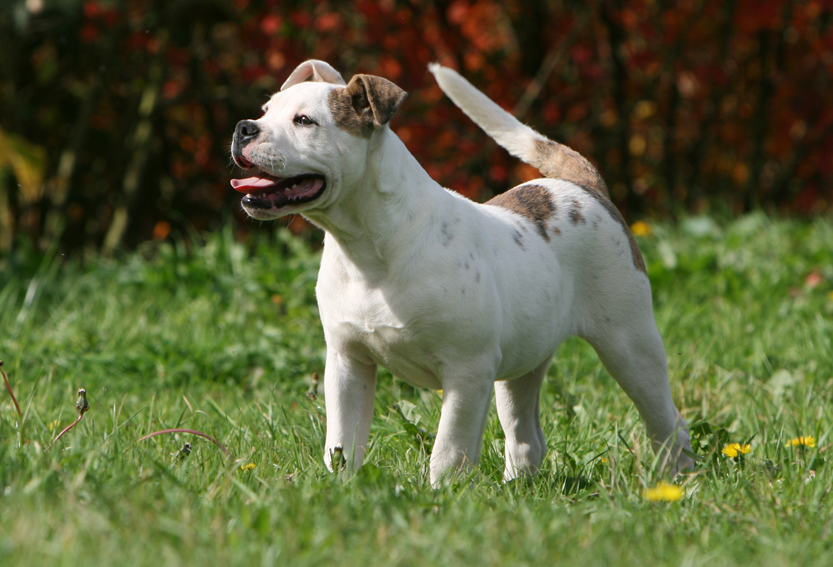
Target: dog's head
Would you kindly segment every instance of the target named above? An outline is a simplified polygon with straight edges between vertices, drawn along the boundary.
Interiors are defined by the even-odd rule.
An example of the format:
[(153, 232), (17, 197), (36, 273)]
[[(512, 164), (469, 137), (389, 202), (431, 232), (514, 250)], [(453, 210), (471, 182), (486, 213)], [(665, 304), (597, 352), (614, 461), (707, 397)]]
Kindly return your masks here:
[(273, 219), (281, 216), (325, 207), (337, 200), (343, 189), (360, 180), (364, 174), (368, 150), (374, 134), (385, 127), (407, 95), (403, 90), (386, 79), (370, 75), (355, 75), (348, 85), (336, 70), (324, 62), (311, 60), (301, 64), (263, 108), (265, 114), (257, 120), (243, 120), (237, 124), (232, 143), (232, 156), (237, 166), (255, 172), (252, 177), (232, 180), (232, 187), (245, 195), (241, 204), (248, 214), (256, 219)]

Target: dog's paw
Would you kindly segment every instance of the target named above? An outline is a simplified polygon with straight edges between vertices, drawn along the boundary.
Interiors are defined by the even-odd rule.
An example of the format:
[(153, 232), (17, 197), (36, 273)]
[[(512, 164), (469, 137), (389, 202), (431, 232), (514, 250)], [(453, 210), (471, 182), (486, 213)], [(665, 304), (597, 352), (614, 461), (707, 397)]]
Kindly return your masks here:
[(343, 447), (339, 444), (331, 448), (327, 448), (324, 455), (324, 462), (327, 468), (331, 472), (338, 472), (344, 470), (346, 467), (347, 462), (344, 454)]
[(695, 454), (690, 450), (683, 450), (673, 465), (667, 468), (667, 475), (672, 478), (680, 474), (690, 473), (694, 472), (696, 462), (694, 456)]

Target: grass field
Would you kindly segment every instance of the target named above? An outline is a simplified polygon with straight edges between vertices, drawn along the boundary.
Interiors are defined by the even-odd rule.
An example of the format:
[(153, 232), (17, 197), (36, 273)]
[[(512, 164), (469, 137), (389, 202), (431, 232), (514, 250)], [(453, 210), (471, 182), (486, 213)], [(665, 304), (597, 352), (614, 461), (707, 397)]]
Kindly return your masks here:
[[(659, 224), (639, 239), (652, 279), (657, 320), (667, 345), (674, 397), (692, 427), (695, 447), (703, 459), (696, 474), (678, 479), (666, 502), (647, 491), (661, 481), (635, 410), (585, 343), (571, 339), (560, 348), (544, 389), (542, 407), (549, 452), (541, 475), (533, 482), (502, 483), (502, 436), (494, 410), (490, 416), (480, 468), (468, 479), (435, 491), (427, 482), (428, 452), (439, 417), (440, 395), (413, 389), (382, 371), (367, 465), (352, 479), (328, 474), (321, 461), (325, 420), (322, 400), (307, 397), (313, 372), (323, 372), (324, 345), (314, 299), (318, 255), (310, 245), (282, 230), (241, 245), (227, 231), (155, 245), (117, 259), (96, 259), (81, 265), (58, 256), (41, 258), (25, 250), (0, 260), (0, 355), (24, 415), (20, 419), (6, 390), (0, 391), (0, 566), (328, 565), (337, 567), (376, 565), (609, 565), (760, 566), (833, 564), (833, 515), (830, 496), (833, 472), (827, 464), (833, 426), (833, 226), (829, 219), (803, 223), (753, 215), (722, 224), (703, 217), (687, 219), (677, 228)], [(76, 389), (84, 387), (91, 407), (75, 428), (53, 444), (58, 431), (75, 420)], [(140, 437), (165, 428), (187, 428), (209, 434), (229, 449), (230, 457), (207, 439), (179, 432), (139, 441)], [(728, 443), (748, 444), (749, 452), (733, 459), (721, 452)], [(193, 447), (189, 456), (179, 453), (186, 441)]]

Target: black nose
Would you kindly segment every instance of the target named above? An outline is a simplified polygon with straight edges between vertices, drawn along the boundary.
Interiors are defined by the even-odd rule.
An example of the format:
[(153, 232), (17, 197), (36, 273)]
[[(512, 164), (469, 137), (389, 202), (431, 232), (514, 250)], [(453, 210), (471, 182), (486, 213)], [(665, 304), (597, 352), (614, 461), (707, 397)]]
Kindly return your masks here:
[(235, 130), (235, 138), (238, 143), (243, 145), (250, 141), (260, 133), (260, 129), (254, 121), (248, 120), (239, 121)]

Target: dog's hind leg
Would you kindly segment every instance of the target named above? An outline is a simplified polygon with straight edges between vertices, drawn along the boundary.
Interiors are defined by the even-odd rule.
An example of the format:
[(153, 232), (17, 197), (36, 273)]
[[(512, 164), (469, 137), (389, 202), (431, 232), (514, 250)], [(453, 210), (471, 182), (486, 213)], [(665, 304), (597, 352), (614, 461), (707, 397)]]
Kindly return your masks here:
[(543, 380), (550, 363), (549, 356), (546, 361), (532, 371), (514, 380), (496, 382), (494, 386), (498, 414), (505, 437), (505, 464), (504, 481), (509, 481), (521, 476), (533, 477), (537, 474), (546, 453), (546, 442), (540, 421), (540, 393)]
[(693, 465), (693, 459), (684, 452), (691, 451), (690, 441), (687, 424), (678, 411), (672, 399), (668, 375), (665, 351), (650, 308), (650, 295), (647, 296), (647, 305), (621, 305), (618, 313), (610, 316), (620, 323), (609, 322), (597, 328), (596, 332), (584, 335), (599, 355), (606, 368), (635, 404), (643, 420), (654, 451), (659, 455), (661, 467), (672, 476)]
[(329, 470), (334, 471), (346, 464), (348, 470), (354, 470), (360, 467), (366, 451), (374, 407), (377, 368), (375, 364), (366, 364), (337, 352), (333, 349), (328, 349), (324, 380), (327, 427), (324, 460)]

